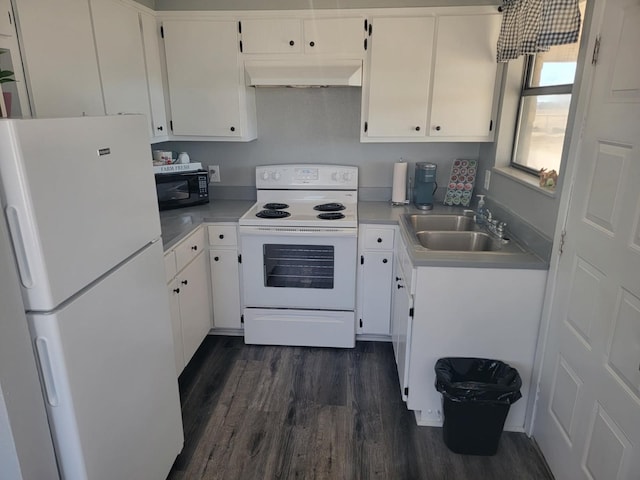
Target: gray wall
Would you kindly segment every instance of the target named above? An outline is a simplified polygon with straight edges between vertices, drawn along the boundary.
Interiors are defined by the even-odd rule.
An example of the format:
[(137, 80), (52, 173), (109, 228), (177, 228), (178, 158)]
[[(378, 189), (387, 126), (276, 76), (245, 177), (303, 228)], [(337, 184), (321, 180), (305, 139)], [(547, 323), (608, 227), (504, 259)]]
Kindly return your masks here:
[(136, 2), (141, 4), (149, 8), (154, 9), (156, 8), (156, 1), (154, 0), (135, 0)]
[[(263, 0), (155, 0), (155, 9), (160, 10), (275, 10), (330, 9), (371, 8), (410, 7), (453, 6), (476, 5), (496, 5), (502, 3), (498, 0), (372, 0), (318, 0), (303, 2), (292, 0), (271, 0), (267, 3)], [(151, 3), (153, 0), (137, 0), (143, 3)]]
[(454, 158), (478, 158), (479, 143), (402, 143), (370, 144), (360, 143), (359, 137), (361, 98), (361, 89), (349, 87), (300, 89), (279, 87), (275, 88), (257, 88), (256, 93), (258, 140), (246, 143), (224, 142), (169, 142), (153, 145), (153, 149), (167, 148), (176, 151), (187, 151), (193, 161), (198, 161), (208, 165), (220, 165), (221, 187), (255, 186), (255, 166), (282, 163), (322, 163), (355, 165), (359, 167), (359, 186), (365, 189), (365, 199), (389, 200), (392, 181), (393, 163), (402, 158), (410, 163), (410, 173), (413, 174), (413, 163), (420, 161), (430, 161), (438, 164), (438, 183), (444, 186)]

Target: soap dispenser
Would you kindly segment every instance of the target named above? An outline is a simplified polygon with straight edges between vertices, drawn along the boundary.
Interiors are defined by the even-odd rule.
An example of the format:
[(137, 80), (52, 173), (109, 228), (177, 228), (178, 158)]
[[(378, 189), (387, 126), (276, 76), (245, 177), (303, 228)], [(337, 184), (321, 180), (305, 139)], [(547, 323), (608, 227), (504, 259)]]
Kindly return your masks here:
[(475, 219), (477, 224), (482, 225), (485, 223), (486, 217), (485, 201), (484, 200), (485, 195), (476, 195), (479, 199)]

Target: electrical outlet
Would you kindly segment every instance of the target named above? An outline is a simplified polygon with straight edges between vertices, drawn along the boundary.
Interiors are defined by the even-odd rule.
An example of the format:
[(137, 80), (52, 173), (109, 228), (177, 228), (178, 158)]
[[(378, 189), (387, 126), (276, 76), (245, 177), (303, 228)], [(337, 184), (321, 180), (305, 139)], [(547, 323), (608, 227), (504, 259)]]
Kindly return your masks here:
[(489, 170), (485, 170), (484, 185), (484, 189), (488, 191), (489, 189), (490, 183), (491, 171)]
[(209, 179), (210, 183), (217, 183), (221, 181), (220, 178), (220, 171), (219, 166), (215, 165), (211, 165), (208, 167), (209, 173)]

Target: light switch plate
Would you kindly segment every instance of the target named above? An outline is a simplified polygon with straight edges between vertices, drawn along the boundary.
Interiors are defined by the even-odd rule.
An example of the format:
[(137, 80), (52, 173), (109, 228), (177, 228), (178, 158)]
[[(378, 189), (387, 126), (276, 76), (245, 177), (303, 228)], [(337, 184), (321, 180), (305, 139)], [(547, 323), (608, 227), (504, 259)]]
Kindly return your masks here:
[(210, 165), (209, 167), (208, 165), (209, 177), (209, 183), (217, 183), (221, 181), (220, 178), (220, 171), (219, 166), (215, 165)]

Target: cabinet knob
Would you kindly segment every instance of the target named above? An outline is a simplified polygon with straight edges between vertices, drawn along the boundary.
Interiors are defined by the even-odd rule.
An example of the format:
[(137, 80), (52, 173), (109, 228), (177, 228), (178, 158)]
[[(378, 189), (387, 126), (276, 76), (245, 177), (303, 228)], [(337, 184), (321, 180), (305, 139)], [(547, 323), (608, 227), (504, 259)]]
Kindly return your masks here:
[(193, 245), (191, 248), (191, 250), (196, 251), (197, 251), (198, 248), (197, 245)]
[(224, 239), (224, 234), (220, 234), (219, 237), (219, 239)]
[(382, 238), (378, 237), (380, 238), (377, 238), (377, 243), (382, 243)]
[(292, 39), (289, 43), (290, 46), (294, 46), (295, 44), (295, 43)]
[(188, 285), (188, 280), (184, 280), (180, 282), (183, 284), (184, 285)]
[(158, 126), (157, 129), (159, 131), (163, 131), (163, 126)]
[(179, 288), (175, 288), (174, 290), (173, 288), (173, 292), (177, 294), (181, 293), (180, 292), (180, 289)]
[(387, 259), (383, 259), (382, 261), (384, 264), (388, 263), (388, 260)]
[(416, 126), (415, 129), (415, 131), (420, 131), (421, 130), (420, 126)]
[(434, 130), (439, 131), (441, 130), (441, 126), (438, 125), (434, 127)]
[(235, 127), (233, 126), (231, 126), (230, 129), (231, 132), (235, 132)]
[(395, 279), (397, 281), (403, 280), (401, 278), (396, 276)]
[(218, 262), (219, 261), (219, 257), (217, 255), (215, 258), (214, 256), (214, 261)]
[(398, 284), (397, 287), (399, 289), (404, 288), (404, 285)]
[(315, 45), (315, 42), (313, 41), (312, 41), (308, 44), (312, 47), (316, 46)]

